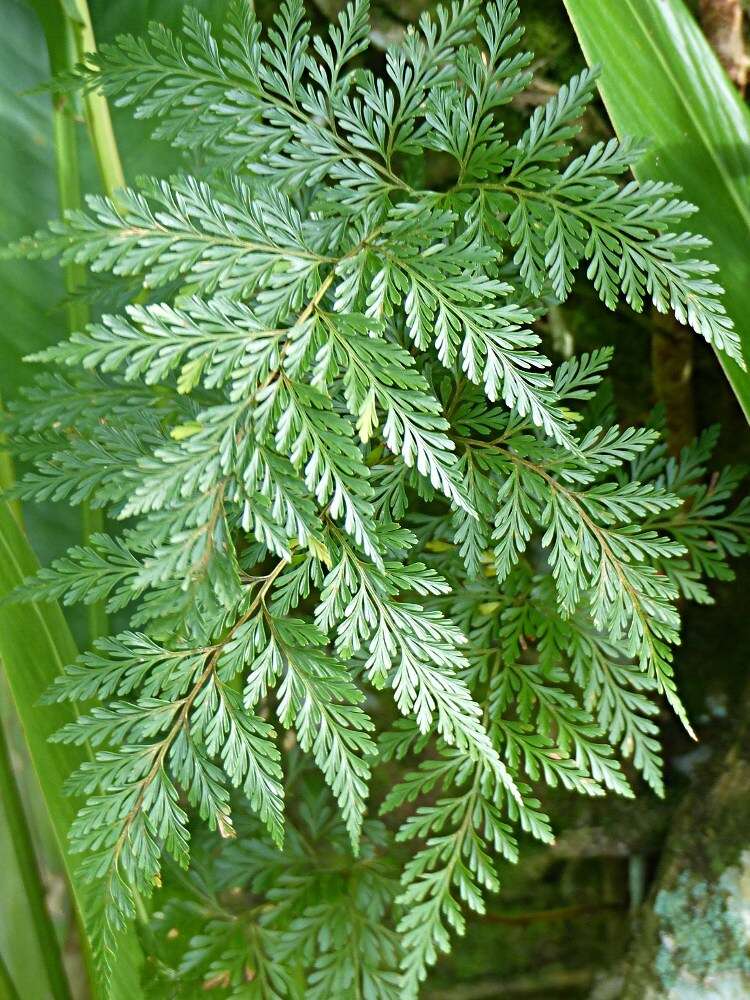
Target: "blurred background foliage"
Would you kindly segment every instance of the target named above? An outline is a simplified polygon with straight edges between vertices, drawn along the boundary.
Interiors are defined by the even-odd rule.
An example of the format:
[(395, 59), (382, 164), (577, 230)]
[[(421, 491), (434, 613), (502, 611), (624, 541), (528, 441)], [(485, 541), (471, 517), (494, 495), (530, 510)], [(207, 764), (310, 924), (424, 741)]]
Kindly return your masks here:
[[(714, 586), (715, 606), (685, 608), (684, 638), (677, 665), (681, 688), (700, 740), (694, 745), (668, 712), (663, 717), (668, 796), (660, 802), (642, 787), (635, 801), (583, 799), (560, 793), (550, 805), (557, 829), (564, 831), (551, 850), (526, 844), (521, 865), (505, 867), (502, 891), (483, 920), (473, 920), (470, 933), (434, 971), (426, 996), (454, 1000), (505, 997), (593, 997), (599, 1000), (623, 995), (623, 957), (653, 915), (655, 873), (669, 863), (670, 856), (696, 847), (690, 840), (678, 841), (687, 811), (696, 820), (696, 789), (712, 788), (713, 775), (726, 770), (726, 753), (750, 754), (747, 725), (750, 701), (746, 694), (750, 566), (739, 566), (738, 581)], [(542, 330), (560, 356), (609, 343), (616, 348), (610, 389), (625, 422), (644, 421), (656, 405), (664, 407), (674, 435), (722, 424), (719, 460), (750, 460), (747, 426), (711, 350), (658, 318), (622, 310), (609, 314), (583, 285), (564, 306), (554, 310)], [(3, 243), (29, 232), (58, 214), (50, 95), (36, 89), (50, 77), (44, 37), (34, 11), (21, 0), (0, 0), (0, 232)], [(21, 356), (61, 338), (66, 324), (64, 278), (56, 263), (1, 262), (0, 393), (6, 399), (31, 377)], [(536, 54), (533, 100), (541, 102), (585, 63), (562, 0), (523, 0), (528, 45)], [(43, 999), (38, 946), (28, 928), (30, 916), (4, 823), (0, 827), (0, 863), (4, 888), (0, 927), (0, 950), (22, 997)], [(49, 903), (75, 984), (78, 955), (59, 865), (7, 702), (3, 697), (3, 722), (42, 860)], [(98, 41), (109, 41), (122, 32), (140, 32), (150, 19), (177, 27), (183, 5), (175, 0), (90, 0), (90, 12)], [(149, 141), (150, 123), (134, 121), (129, 112), (113, 108), (113, 120), (127, 179), (150, 173), (165, 175), (180, 165), (174, 150)], [(79, 514), (50, 504), (24, 512), (33, 547), (43, 564), (59, 554), (80, 536)], [(373, 63), (381, 59), (383, 47), (433, 4), (433, 0), (373, 0)], [(727, 792), (739, 829), (727, 845), (726, 824), (710, 814), (705, 819), (722, 862), (736, 865), (746, 827), (750, 785)], [(81, 118), (78, 135), (84, 191), (100, 189)], [(318, 28), (337, 15), (341, 0), (307, 0), (311, 19)], [(588, 139), (612, 134), (603, 105), (597, 105), (584, 121)], [(225, 0), (193, 0), (193, 5), (219, 26)], [(258, 15), (267, 20), (276, 8), (275, 0), (257, 0)], [(79, 642), (83, 643), (83, 622), (70, 618)], [(516, 108), (519, 131), (529, 104)], [(672, 906), (672, 898), (662, 897), (662, 908)]]

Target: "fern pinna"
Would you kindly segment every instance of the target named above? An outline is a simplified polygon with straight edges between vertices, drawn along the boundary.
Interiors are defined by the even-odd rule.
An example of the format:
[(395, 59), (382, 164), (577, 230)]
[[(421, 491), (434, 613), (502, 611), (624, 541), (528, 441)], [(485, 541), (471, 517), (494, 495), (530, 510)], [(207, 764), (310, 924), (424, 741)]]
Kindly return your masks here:
[[(83, 804), (70, 836), (99, 902), (98, 945), (104, 969), (119, 931), (164, 877), (170, 886), (154, 920), (168, 928), (177, 911), (208, 913), (178, 962), (181, 975), (249, 997), (415, 997), (428, 968), (499, 881), (497, 858), (514, 861), (519, 830), (547, 842), (553, 835), (539, 798), (547, 784), (590, 795), (634, 793), (619, 758), (629, 758), (657, 794), (663, 789), (656, 712), (663, 697), (686, 723), (672, 670), (680, 596), (708, 602), (705, 578), (731, 576), (726, 559), (745, 550), (750, 508), (730, 503), (739, 477), (730, 469), (704, 484), (715, 432), (670, 459), (656, 426), (620, 428), (605, 406), (589, 407), (611, 357), (607, 347), (552, 366), (533, 327), (551, 304), (565, 300), (581, 268), (605, 304), (667, 310), (741, 364), (740, 346), (700, 238), (682, 225), (693, 210), (670, 185), (628, 180), (638, 144), (611, 139), (576, 155), (572, 147), (597, 74), (583, 71), (533, 113), (519, 139), (507, 138), (501, 112), (531, 81), (515, 0), (462, 0), (422, 18), (386, 56), (382, 77), (361, 66), (369, 35), (367, 0), (348, 5), (326, 38), (310, 37), (300, 0), (285, 0), (264, 35), (247, 0), (229, 6), (220, 41), (199, 13), (186, 9), (181, 36), (153, 24), (146, 39), (122, 37), (81, 66), (72, 85), (98, 89), (156, 124), (155, 134), (193, 156), (193, 175), (146, 179), (18, 244), (17, 252), (86, 265), (131, 303), (32, 358), (52, 366), (14, 407), (9, 422), (16, 450), (34, 465), (16, 490), (21, 499), (87, 502), (105, 510), (111, 528), (43, 570), (19, 594), (106, 604), (123, 626), (70, 665), (48, 696), (90, 706), (57, 739), (91, 744), (96, 754), (69, 782)], [(382, 803), (367, 804), (371, 772), (389, 759), (409, 763)], [(189, 865), (192, 827), (200, 886), (191, 904), (172, 870)], [(398, 882), (391, 869), (393, 828), (411, 850)], [(430, 164), (439, 156), (451, 165), (441, 185), (430, 187)], [(219, 895), (228, 885), (243, 893), (231, 913)], [(319, 770), (330, 792), (319, 789), (306, 759)]]

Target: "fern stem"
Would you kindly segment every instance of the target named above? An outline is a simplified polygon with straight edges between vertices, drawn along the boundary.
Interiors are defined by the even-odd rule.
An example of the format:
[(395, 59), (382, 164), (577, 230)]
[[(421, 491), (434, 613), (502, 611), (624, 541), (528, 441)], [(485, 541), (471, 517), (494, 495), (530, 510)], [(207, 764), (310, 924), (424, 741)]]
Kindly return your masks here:
[(13, 771), (4, 732), (0, 725), (0, 798), (18, 869), (23, 885), (36, 938), (52, 996), (57, 1000), (72, 1000), (68, 982), (62, 961), (57, 935), (45, 903), (45, 891), (34, 851), (32, 838)]

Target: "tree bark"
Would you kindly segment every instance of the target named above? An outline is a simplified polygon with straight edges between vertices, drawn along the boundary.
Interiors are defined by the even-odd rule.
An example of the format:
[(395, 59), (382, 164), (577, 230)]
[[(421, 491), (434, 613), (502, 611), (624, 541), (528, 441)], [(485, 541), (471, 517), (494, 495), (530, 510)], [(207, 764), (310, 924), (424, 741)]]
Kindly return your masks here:
[[(750, 908), (750, 687), (742, 699), (738, 726), (732, 741), (707, 764), (678, 810), (663, 850), (654, 886), (639, 918), (640, 930), (627, 962), (621, 1000), (659, 1000), (682, 996), (750, 996), (750, 969), (747, 962), (750, 924), (746, 924), (740, 939), (733, 934), (734, 913), (729, 903), (727, 886), (736, 884), (738, 897), (743, 899), (742, 920)], [(687, 937), (706, 942), (697, 963), (674, 945)], [(659, 899), (670, 898), (670, 913), (666, 917), (657, 913)], [(695, 904), (698, 896), (705, 901), (705, 910)]]
[(728, 74), (743, 95), (747, 86), (748, 63), (744, 49), (742, 0), (700, 0), (699, 8), (701, 25), (708, 40)]

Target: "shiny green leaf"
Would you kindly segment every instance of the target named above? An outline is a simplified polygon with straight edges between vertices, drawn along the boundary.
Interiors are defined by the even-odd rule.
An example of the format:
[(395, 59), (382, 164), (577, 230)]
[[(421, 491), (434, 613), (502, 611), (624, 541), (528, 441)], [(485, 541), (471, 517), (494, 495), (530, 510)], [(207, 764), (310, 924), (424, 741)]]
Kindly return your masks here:
[[(564, 0), (588, 63), (603, 67), (598, 86), (617, 134), (647, 139), (650, 149), (634, 168), (639, 180), (673, 181), (681, 186), (684, 197), (701, 209), (693, 226), (713, 241), (706, 254), (720, 269), (720, 280), (726, 289), (725, 304), (742, 340), (746, 360), (750, 357), (750, 254), (750, 115), (682, 0)], [(750, 375), (726, 357), (718, 355), (745, 414), (750, 418)]]

